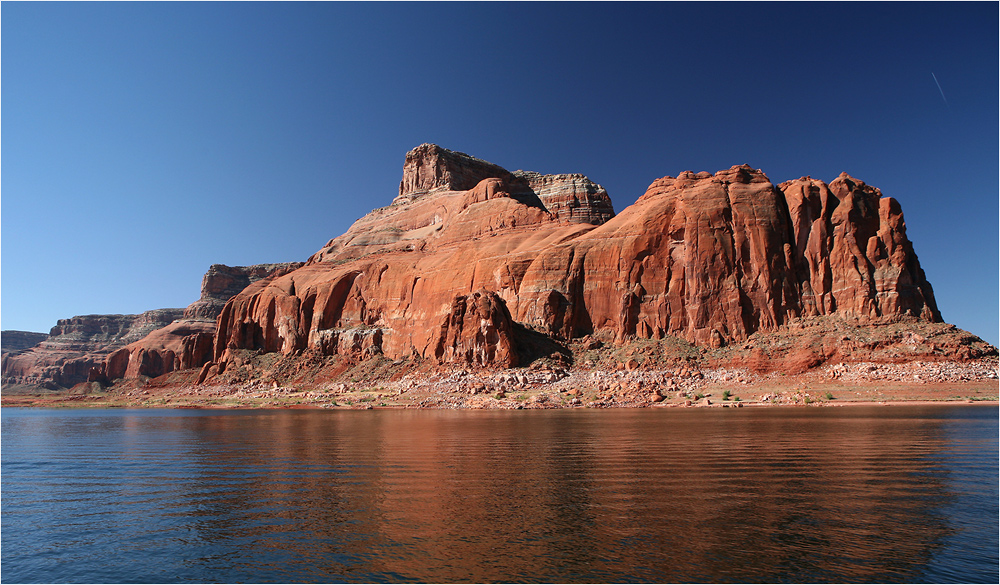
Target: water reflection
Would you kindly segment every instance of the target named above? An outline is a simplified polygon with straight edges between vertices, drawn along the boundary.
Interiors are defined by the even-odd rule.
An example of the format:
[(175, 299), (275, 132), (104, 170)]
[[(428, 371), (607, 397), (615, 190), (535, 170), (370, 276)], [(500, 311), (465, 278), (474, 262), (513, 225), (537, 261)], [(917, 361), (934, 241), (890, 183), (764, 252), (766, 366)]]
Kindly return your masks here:
[[(380, 411), (275, 411), (216, 415), (122, 416), (31, 425), (29, 419), (3, 418), (3, 572), (27, 581), (20, 568), (39, 559), (17, 554), (19, 523), (40, 518), (29, 513), (9, 513), (11, 497), (22, 498), (21, 483), (39, 482), (50, 487), (47, 498), (94, 498), (104, 512), (90, 521), (119, 527), (117, 559), (103, 564), (114, 578), (81, 580), (359, 581), (756, 582), (975, 581), (996, 576), (996, 468), (986, 465), (969, 487), (992, 486), (992, 546), (985, 559), (951, 561), (978, 565), (935, 570), (942, 551), (973, 539), (953, 522), (957, 497), (949, 454), (970, 434), (954, 435), (955, 420), (937, 407), (703, 411), (548, 411), (522, 412)], [(68, 435), (101, 445), (104, 479), (89, 487), (34, 480), (18, 465)], [(974, 451), (996, 460), (996, 411), (983, 418), (987, 440)], [(160, 573), (142, 574), (127, 564), (149, 554), (161, 558)], [(18, 455), (7, 457), (11, 442)]]

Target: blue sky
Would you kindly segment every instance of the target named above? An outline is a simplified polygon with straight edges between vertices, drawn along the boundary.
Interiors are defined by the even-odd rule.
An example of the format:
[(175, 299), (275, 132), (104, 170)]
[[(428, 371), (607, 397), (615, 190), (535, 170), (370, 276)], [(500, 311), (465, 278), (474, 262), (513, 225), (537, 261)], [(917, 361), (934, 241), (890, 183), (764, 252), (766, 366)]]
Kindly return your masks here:
[(747, 164), (763, 169), (774, 183), (807, 175), (830, 181), (844, 170), (901, 201), (909, 234), (946, 320), (998, 343), (998, 3), (687, 4), (387, 3), (5, 3), (0, 4), (2, 95), (1, 328), (46, 331), (60, 318), (93, 313), (135, 313), (154, 308), (185, 306), (198, 297), (201, 276), (213, 262), (234, 265), (303, 260), (369, 210), (388, 204), (397, 192), (404, 153), (427, 141), (502, 165), (548, 173), (581, 172), (605, 186), (620, 212), (660, 176)]

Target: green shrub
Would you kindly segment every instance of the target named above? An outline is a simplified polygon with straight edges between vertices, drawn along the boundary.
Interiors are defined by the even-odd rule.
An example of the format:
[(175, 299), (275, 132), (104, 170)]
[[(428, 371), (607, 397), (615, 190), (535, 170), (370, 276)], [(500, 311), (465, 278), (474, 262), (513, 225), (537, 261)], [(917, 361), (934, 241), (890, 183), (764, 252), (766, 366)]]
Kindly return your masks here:
[(723, 400), (725, 401), (729, 400), (729, 399), (731, 395), (731, 391), (729, 390), (725, 390), (723, 393)]
[(825, 397), (828, 400), (833, 400), (834, 398), (834, 397), (831, 392), (826, 392)]

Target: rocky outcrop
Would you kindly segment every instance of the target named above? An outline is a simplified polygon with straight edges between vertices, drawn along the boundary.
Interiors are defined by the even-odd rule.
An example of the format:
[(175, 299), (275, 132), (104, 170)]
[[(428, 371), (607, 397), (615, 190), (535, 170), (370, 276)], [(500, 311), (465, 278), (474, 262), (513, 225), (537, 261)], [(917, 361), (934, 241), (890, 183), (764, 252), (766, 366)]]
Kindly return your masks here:
[[(220, 316), (214, 356), (223, 370), (230, 351), (248, 349), (292, 355), (308, 349), (322, 354), (343, 353), (342, 334), (353, 330), (377, 331), (370, 345), (394, 360), (414, 355), (446, 362), (504, 365), (517, 364), (517, 322), (558, 341), (589, 335), (609, 335), (616, 339), (677, 337), (707, 347), (721, 347), (747, 338), (753, 332), (776, 330), (795, 318), (827, 315), (873, 322), (905, 316), (940, 322), (933, 295), (905, 233), (905, 225), (898, 203), (846, 174), (827, 185), (809, 177), (775, 186), (761, 171), (742, 164), (714, 174), (687, 172), (655, 181), (636, 203), (615, 217), (605, 191), (581, 175), (543, 175), (506, 169), (429, 144), (407, 153), (399, 196), (390, 206), (373, 211), (312, 256), (305, 267), (258, 282), (230, 300)], [(471, 327), (465, 316), (478, 315)]]
[(11, 352), (16, 352), (28, 349), (47, 339), (48, 335), (44, 333), (31, 332), (14, 330), (5, 330), (0, 333), (0, 351), (5, 354)]
[(572, 222), (599, 225), (611, 219), (615, 215), (611, 201), (604, 188), (580, 174), (568, 174), (546, 175), (529, 171), (515, 171), (513, 177), (527, 185), (527, 190), (538, 198), (546, 209), (557, 219), (562, 219)]
[[(201, 297), (185, 309), (159, 309), (136, 315), (89, 315), (60, 320), (43, 341), (30, 349), (4, 354), (2, 365), (2, 385), (32, 386), (52, 389), (67, 388), (86, 381), (110, 382), (120, 378), (155, 377), (181, 369), (198, 368), (212, 360), (217, 316), (227, 300), (252, 283), (272, 275), (281, 274), (302, 266), (301, 262), (234, 267), (218, 264), (211, 266), (203, 278)], [(7, 344), (7, 331), (3, 341)]]
[[(885, 327), (898, 322), (940, 323), (933, 294), (910, 243), (899, 202), (845, 173), (828, 184), (809, 177), (774, 185), (763, 172), (743, 164), (713, 174), (688, 172), (655, 180), (636, 203), (616, 216), (606, 191), (583, 175), (514, 171), (427, 143), (406, 154), (399, 194), (391, 205), (373, 211), (324, 246), (305, 262), (244, 267), (212, 266), (203, 281), (201, 298), (183, 311), (116, 318), (82, 317), (60, 323), (39, 347), (3, 357), (4, 383), (69, 385), (89, 379), (105, 381), (162, 374), (201, 367), (199, 382), (222, 373), (237, 359), (245, 370), (247, 356), (281, 353), (281, 362), (319, 367), (329, 355), (343, 363), (379, 356), (494, 367), (526, 365), (538, 357), (572, 364), (571, 344), (581, 336), (618, 344), (651, 339), (711, 350), (754, 346), (746, 360), (814, 366), (838, 356), (859, 359), (873, 347), (847, 347), (832, 332), (785, 355), (753, 342), (763, 334), (788, 330), (803, 319), (848, 321), (860, 327)], [(966, 359), (996, 350), (962, 343), (927, 345), (928, 355)]]
[(635, 204), (600, 227), (542, 252), (524, 275), (521, 298), (552, 306), (554, 297), (564, 299), (565, 313), (525, 308), (514, 311), (516, 320), (532, 323), (567, 338), (602, 330), (612, 330), (619, 341), (630, 336), (659, 339), (669, 334), (712, 347), (742, 339), (757, 330), (773, 330), (795, 317), (832, 314), (869, 319), (910, 313), (932, 322), (941, 320), (930, 289), (908, 240), (898, 202), (844, 174), (829, 186), (809, 178), (775, 187), (762, 172), (743, 165), (713, 174), (689, 172), (657, 180)]
[[(489, 363), (514, 364), (518, 358), (508, 339), (492, 347), (491, 333), (483, 335), (483, 347), (468, 347), (463, 334), (446, 340), (443, 345), (438, 333), (453, 308), (481, 289), (493, 294), (477, 299), (491, 299), (507, 305), (518, 297), (514, 281), (518, 280), (539, 250), (585, 231), (614, 215), (607, 192), (581, 175), (546, 176), (535, 173), (510, 173), (494, 165), (431, 145), (422, 145), (407, 155), (401, 194), (392, 205), (374, 211), (311, 257), (306, 266), (288, 274), (258, 282), (233, 299), (220, 316), (215, 359), (226, 362), (227, 350), (253, 348), (290, 354), (307, 349), (342, 354), (341, 332), (363, 329), (380, 331), (373, 344), (388, 356), (401, 357), (416, 355), (435, 359), (478, 362), (484, 355)], [(452, 187), (468, 185), (474, 178), (479, 181), (464, 191)]]
[(511, 317), (502, 299), (494, 293), (482, 290), (471, 294), (456, 297), (440, 328), (440, 335), (434, 350), (434, 357), (443, 361), (453, 362), (457, 361), (484, 366), (493, 365), (509, 367), (519, 364), (514, 346)]
[(184, 310), (183, 318), (111, 353), (103, 363), (93, 368), (89, 375), (89, 380), (108, 383), (118, 379), (153, 378), (178, 370), (200, 368), (213, 359), (216, 318), (228, 300), (253, 283), (272, 276), (284, 274), (302, 266), (303, 262), (291, 262), (232, 267), (220, 264), (212, 265), (203, 277), (200, 298)]
[(555, 218), (572, 222), (598, 225), (614, 216), (613, 206), (606, 191), (583, 175), (575, 174), (544, 175), (533, 171), (508, 171), (499, 166), (463, 153), (448, 150), (433, 144), (423, 144), (408, 152), (405, 158), (399, 193), (392, 205), (405, 204), (431, 192), (472, 190), (485, 179), (494, 179), (507, 196), (547, 211)]
[(34, 386), (52, 389), (67, 388), (88, 380), (91, 370), (102, 365), (107, 356), (121, 347), (140, 340), (150, 333), (169, 324), (182, 315), (183, 309), (159, 309), (136, 315), (87, 315), (59, 320), (46, 339), (30, 349), (16, 354), (4, 355), (2, 363), (2, 382), (4, 386), (13, 385)]
[(406, 154), (398, 196), (393, 203), (402, 203), (430, 192), (439, 190), (462, 191), (471, 189), (484, 179), (489, 178), (510, 179), (511, 173), (499, 166), (463, 153), (445, 149), (434, 144), (425, 143), (415, 148)]
[(199, 299), (188, 306), (184, 312), (184, 319), (215, 319), (227, 301), (251, 284), (276, 272), (286, 272), (302, 266), (302, 262), (293, 262), (231, 267), (223, 264), (213, 264), (202, 278), (201, 295)]
[(786, 200), (793, 230), (796, 269), (802, 301), (802, 313), (807, 316), (839, 312), (875, 318), (882, 315), (903, 314), (918, 315), (928, 321), (940, 321), (930, 285), (927, 281), (907, 236), (900, 204), (892, 197), (882, 197), (881, 191), (843, 173), (828, 186), (809, 177), (780, 184), (780, 188)]
[(200, 368), (207, 362), (211, 361), (215, 329), (215, 322), (191, 320), (180, 320), (152, 332), (141, 340), (119, 349), (110, 354), (103, 363), (92, 369), (89, 375), (89, 381), (109, 382), (118, 379), (132, 379), (144, 376), (153, 378), (177, 370)]
[(140, 339), (152, 331), (172, 322), (183, 314), (183, 309), (155, 309), (136, 315), (87, 315), (58, 320), (56, 325), (50, 330), (48, 342), (57, 342), (66, 346), (87, 349), (95, 345), (103, 345), (113, 343), (121, 343), (126, 344)]

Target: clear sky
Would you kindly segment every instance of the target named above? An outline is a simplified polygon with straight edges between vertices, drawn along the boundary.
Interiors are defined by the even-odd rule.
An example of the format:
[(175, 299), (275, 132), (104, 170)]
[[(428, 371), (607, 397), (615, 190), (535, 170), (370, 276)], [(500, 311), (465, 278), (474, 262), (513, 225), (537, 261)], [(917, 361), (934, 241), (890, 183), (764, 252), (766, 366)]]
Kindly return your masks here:
[(235, 265), (304, 260), (359, 217), (396, 196), (405, 152), (424, 141), (459, 150), (511, 169), (584, 173), (607, 189), (619, 211), (636, 200), (654, 179), (688, 170), (713, 172), (742, 162), (764, 170), (774, 183), (807, 175), (830, 182), (843, 170), (900, 200), (912, 241), (946, 320), (998, 344), (998, 3), (709, 3), (574, 4), (472, 3), (5, 3), (0, 4), (2, 119), (2, 276), (0, 328), (46, 331), (60, 318), (93, 313), (136, 313), (155, 308), (182, 307), (198, 298), (201, 276), (212, 263)]

